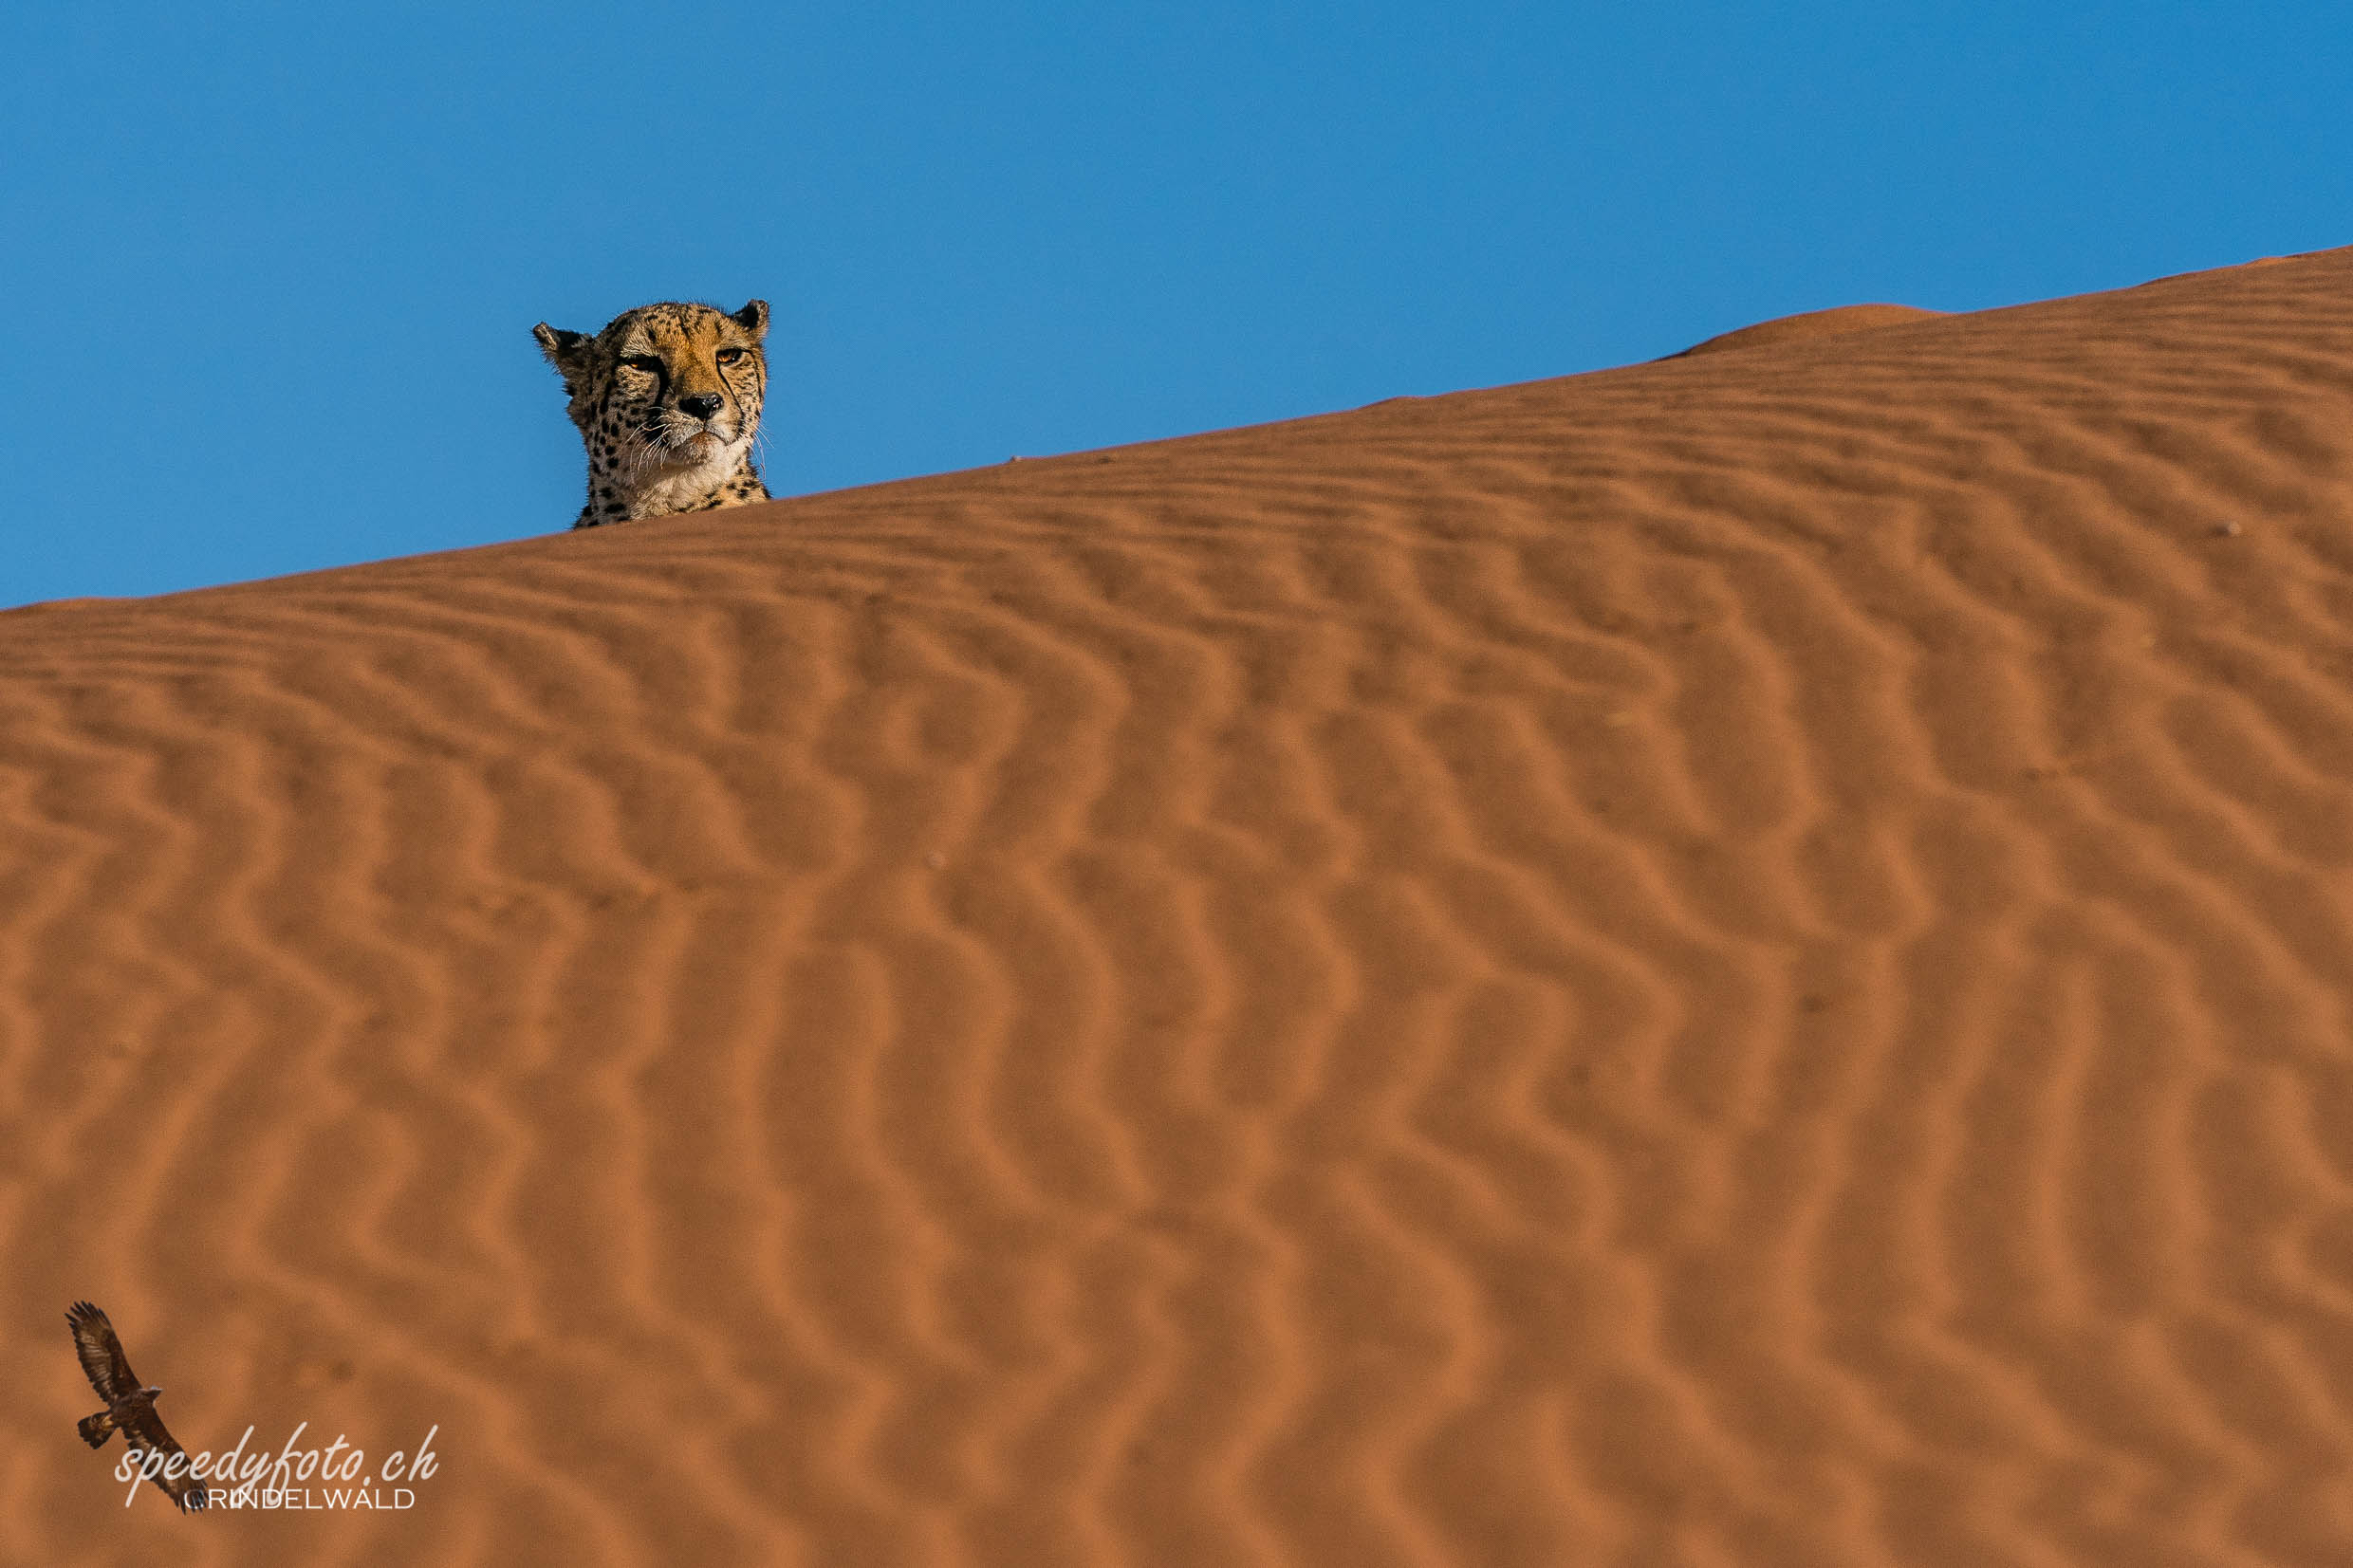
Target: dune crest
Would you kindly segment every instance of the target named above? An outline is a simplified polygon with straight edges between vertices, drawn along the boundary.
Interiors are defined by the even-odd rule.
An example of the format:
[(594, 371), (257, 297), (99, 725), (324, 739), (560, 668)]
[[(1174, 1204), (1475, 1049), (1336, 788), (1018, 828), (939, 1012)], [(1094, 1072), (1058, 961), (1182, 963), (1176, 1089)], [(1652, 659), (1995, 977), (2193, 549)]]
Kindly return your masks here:
[[(9, 1366), (0, 1559), (26, 1562), (1575, 1565), (2322, 1564), (2343, 1560), (2353, 1447), (2353, 251), (2084, 297), (1261, 427), (224, 589), (0, 615), (0, 1131)], [(376, 1454), (438, 1430), (439, 1472), (398, 1513), (135, 1510), (72, 1430), (88, 1394), (56, 1315), (78, 1297), (104, 1301), (189, 1448), (339, 1432)]]
[(1806, 312), (1770, 320), (1723, 333), (1666, 358), (1683, 359), (1736, 350), (1752, 349), (1939, 318), (1947, 313), (1893, 304), (1865, 304)]

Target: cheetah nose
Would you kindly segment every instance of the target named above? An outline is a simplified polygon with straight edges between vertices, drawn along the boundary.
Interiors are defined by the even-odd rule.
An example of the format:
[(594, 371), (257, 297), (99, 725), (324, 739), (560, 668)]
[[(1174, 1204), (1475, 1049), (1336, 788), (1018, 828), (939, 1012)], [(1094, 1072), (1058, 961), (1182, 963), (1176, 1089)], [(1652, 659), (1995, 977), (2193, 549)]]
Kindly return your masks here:
[(707, 420), (719, 411), (723, 400), (718, 395), (697, 395), (679, 398), (679, 406), (684, 412), (696, 418)]

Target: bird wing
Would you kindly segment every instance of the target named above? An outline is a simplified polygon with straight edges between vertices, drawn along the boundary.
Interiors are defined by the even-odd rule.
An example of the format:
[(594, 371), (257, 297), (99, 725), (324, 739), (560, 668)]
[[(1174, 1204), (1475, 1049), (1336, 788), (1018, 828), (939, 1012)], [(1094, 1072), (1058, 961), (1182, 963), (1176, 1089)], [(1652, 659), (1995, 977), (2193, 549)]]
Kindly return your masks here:
[(163, 1456), (152, 1472), (155, 1484), (173, 1498), (184, 1512), (206, 1508), (210, 1494), (203, 1482), (189, 1474), (184, 1463), (176, 1474), (167, 1474), (162, 1467), (176, 1455), (184, 1461), (186, 1454), (162, 1423), (152, 1404), (143, 1404), (127, 1422), (126, 1437), (134, 1440), (137, 1447)]
[(121, 1345), (104, 1312), (83, 1300), (76, 1302), (67, 1314), (81, 1365), (96, 1392), (111, 1406), (120, 1399), (138, 1392), (143, 1386), (130, 1368)]

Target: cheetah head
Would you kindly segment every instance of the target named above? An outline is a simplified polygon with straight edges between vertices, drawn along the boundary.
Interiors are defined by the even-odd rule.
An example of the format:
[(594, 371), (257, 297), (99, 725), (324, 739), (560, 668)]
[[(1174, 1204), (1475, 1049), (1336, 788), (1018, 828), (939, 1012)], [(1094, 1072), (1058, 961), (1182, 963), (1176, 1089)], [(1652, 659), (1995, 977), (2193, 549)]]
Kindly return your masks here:
[(662, 303), (625, 311), (594, 336), (537, 324), (533, 335), (563, 378), (569, 399), (568, 413), (589, 450), (592, 507), (600, 497), (617, 516), (678, 509), (687, 497), (747, 467), (761, 415), (766, 372), (763, 343), (769, 317), (767, 303), (755, 299), (732, 315), (698, 304)]

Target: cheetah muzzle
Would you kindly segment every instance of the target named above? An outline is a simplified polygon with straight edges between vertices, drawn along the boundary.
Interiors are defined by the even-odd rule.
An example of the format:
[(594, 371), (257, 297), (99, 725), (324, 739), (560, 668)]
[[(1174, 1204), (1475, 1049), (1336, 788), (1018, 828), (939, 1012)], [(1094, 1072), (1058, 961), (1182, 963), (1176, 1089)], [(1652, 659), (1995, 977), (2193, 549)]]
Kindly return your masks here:
[(588, 459), (587, 501), (573, 527), (707, 510), (769, 498), (752, 458), (765, 391), (768, 304), (755, 299), (732, 315), (700, 304), (666, 302), (627, 310), (593, 336), (536, 324), (533, 335), (565, 381), (570, 417), (582, 434)]

